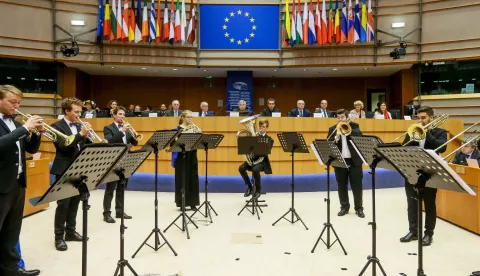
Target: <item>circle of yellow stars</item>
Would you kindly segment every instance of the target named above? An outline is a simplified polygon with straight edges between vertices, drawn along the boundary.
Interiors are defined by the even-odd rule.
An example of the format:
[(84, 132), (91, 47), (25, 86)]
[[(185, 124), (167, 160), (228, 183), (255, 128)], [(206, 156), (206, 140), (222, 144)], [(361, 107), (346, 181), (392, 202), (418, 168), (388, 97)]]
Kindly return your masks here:
[[(223, 31), (225, 32), (224, 35), (225, 38), (229, 39), (229, 40), (231, 44), (235, 43), (238, 45), (246, 44), (250, 42), (250, 40), (254, 38), (255, 36), (255, 31), (257, 30), (257, 26), (255, 24), (255, 18), (251, 16), (249, 12), (243, 12), (243, 11), (239, 9), (238, 11), (234, 12), (230, 12), (228, 16), (224, 18), (224, 24), (222, 27)], [(251, 30), (250, 34), (242, 40), (243, 39), (237, 39), (231, 35), (228, 31), (228, 24), (232, 18), (233, 18), (237, 15), (238, 16), (244, 16), (248, 18), (249, 18), (250, 23), (252, 23)]]

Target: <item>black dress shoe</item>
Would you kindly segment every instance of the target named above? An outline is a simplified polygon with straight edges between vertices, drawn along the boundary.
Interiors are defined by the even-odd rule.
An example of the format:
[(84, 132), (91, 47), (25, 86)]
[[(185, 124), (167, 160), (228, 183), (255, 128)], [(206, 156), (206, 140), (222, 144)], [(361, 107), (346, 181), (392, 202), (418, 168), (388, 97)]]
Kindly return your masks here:
[(422, 241), (422, 245), (425, 246), (430, 246), (432, 244), (433, 240), (432, 236), (428, 235), (425, 235)]
[(415, 234), (411, 232), (408, 233), (408, 234), (401, 238), (400, 237), (400, 242), (405, 243), (416, 240), (418, 240), (418, 236)]
[(356, 212), (357, 216), (361, 218), (365, 218), (365, 214), (364, 214), (363, 210), (357, 210)]
[(33, 270), (26, 270), (22, 268), (18, 267), (17, 270), (13, 271), (9, 274), (7, 275), (16, 276), (35, 276), (40, 274), (40, 270), (37, 269)]
[(104, 215), (104, 221), (108, 223), (115, 223), (115, 220), (109, 215)]
[[(124, 213), (124, 219), (132, 219), (132, 216), (126, 215), (128, 214)], [(121, 218), (121, 216), (122, 215), (118, 214), (117, 213), (116, 218)]]
[(349, 210), (345, 209), (341, 209), (339, 213), (338, 212), (338, 216), (343, 216), (347, 214), (348, 214)]
[(261, 196), (262, 191), (261, 193), (261, 190), (259, 190), (255, 192), (253, 196), (256, 200), (257, 199)]
[(252, 188), (249, 187), (246, 192), (245, 191), (244, 197), (249, 197), (252, 193)]
[(191, 207), (190, 205), (191, 210), (193, 211), (197, 211), (198, 210), (196, 206), (192, 205)]
[(69, 248), (68, 247), (64, 240), (62, 239), (55, 239), (55, 244), (56, 250), (61, 251), (65, 251)]
[(480, 276), (480, 271), (475, 271), (473, 272), (472, 272), (471, 276)]
[(76, 241), (80, 242), (83, 241), (83, 237), (79, 233), (75, 232), (72, 234), (66, 234), (65, 237), (65, 241)]

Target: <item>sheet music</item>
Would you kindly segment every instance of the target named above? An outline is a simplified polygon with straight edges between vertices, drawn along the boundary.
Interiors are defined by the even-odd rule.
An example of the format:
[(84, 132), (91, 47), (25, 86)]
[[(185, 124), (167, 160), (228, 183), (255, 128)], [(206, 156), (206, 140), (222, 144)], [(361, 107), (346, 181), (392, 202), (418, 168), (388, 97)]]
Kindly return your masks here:
[(315, 145), (313, 143), (311, 144), (310, 145), (310, 146), (312, 149), (316, 157), (319, 162), (320, 165), (325, 165), (321, 159), (321, 158), (316, 148), (315, 149)]

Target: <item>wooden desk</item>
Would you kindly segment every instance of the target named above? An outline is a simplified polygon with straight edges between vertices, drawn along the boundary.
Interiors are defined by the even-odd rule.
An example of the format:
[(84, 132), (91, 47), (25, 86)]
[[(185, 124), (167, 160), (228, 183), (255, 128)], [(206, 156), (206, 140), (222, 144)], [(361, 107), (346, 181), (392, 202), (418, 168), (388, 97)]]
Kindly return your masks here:
[(468, 167), (454, 164), (450, 164), (450, 167), (454, 169), (458, 174), (468, 185), (472, 186), (477, 196), (461, 193), (442, 190), (438, 190), (436, 204), (437, 202), (437, 216), (452, 223), (476, 233), (480, 235), (480, 198), (479, 196), (480, 170), (479, 168)]
[(23, 216), (27, 216), (42, 210), (48, 208), (49, 204), (48, 203), (35, 207), (31, 205), (28, 201), (29, 199), (41, 196), (48, 190), (49, 186), (49, 180), (50, 175), (49, 168), (49, 161), (48, 157), (43, 159), (35, 160), (27, 160), (26, 164), (27, 168), (26, 170), (27, 176), (27, 187), (25, 200), (25, 204)]

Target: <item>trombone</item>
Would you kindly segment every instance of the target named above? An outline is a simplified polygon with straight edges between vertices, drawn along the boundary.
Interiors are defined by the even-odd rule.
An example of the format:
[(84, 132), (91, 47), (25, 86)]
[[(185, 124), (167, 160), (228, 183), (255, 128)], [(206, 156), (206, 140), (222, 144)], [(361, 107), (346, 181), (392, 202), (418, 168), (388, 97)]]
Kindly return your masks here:
[[(434, 151), (436, 152), (463, 134), (477, 125), (480, 124), (480, 121), (478, 121), (472, 125), (459, 133), (440, 146), (435, 149)], [(472, 141), (473, 141), (479, 137), (480, 135), (477, 135), (477, 136), (472, 139), (471, 139), (466, 143), (462, 145), (458, 148), (443, 158), (444, 160), (452, 155)]]
[(340, 133), (343, 135), (348, 136), (350, 135), (352, 131), (351, 127), (349, 123), (353, 121), (355, 119), (351, 120), (350, 119), (346, 122), (341, 122), (337, 123), (337, 125), (334, 131), (327, 137), (327, 141), (331, 138), (334, 133)]
[[(39, 132), (36, 128), (30, 130), (37, 135), (44, 135), (45, 137), (53, 142), (57, 142), (60, 138), (64, 140), (65, 142), (65, 146), (67, 146), (71, 144), (74, 140), (76, 135), (72, 135), (68, 136), (64, 134), (52, 127), (48, 125), (42, 121), (42, 127), (47, 131), (43, 132)], [(15, 109), (15, 112), (22, 116), (22, 122), (24, 123), (33, 115), (29, 114), (25, 114)]]
[(122, 118), (123, 125), (128, 124), (129, 126), (128, 130), (132, 137), (137, 141), (139, 141), (143, 139), (143, 134), (141, 134), (137, 133), (129, 123), (123, 119)]
[(413, 124), (408, 127), (407, 131), (392, 141), (390, 142), (392, 143), (398, 140), (408, 134), (411, 140), (402, 146), (406, 146), (412, 142), (420, 142), (425, 140), (426, 138), (426, 133), (431, 130), (439, 126), (445, 122), (448, 118), (450, 116), (446, 114), (442, 114), (442, 115), (435, 119), (427, 125), (423, 126), (419, 124)]
[(88, 140), (89, 140), (93, 143), (97, 142), (98, 139), (98, 143), (107, 143), (109, 142), (105, 139), (99, 136), (91, 127), (87, 127), (87, 126), (84, 121), (83, 121), (79, 118), (77, 118), (77, 120), (81, 125), (83, 127), (87, 128), (88, 132), (86, 136)]

